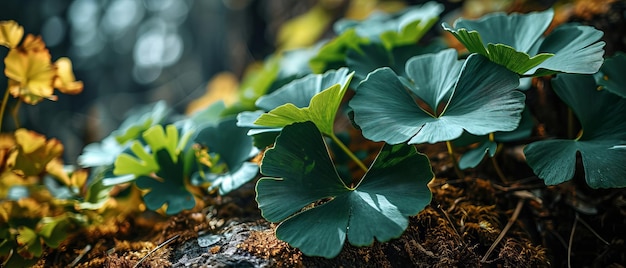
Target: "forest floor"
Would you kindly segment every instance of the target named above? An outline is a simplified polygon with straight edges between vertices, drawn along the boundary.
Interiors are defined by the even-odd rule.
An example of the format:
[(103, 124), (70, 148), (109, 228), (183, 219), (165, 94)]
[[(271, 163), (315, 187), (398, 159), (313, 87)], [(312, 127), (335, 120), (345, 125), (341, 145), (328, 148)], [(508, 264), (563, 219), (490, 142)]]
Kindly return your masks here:
[[(275, 238), (274, 232), (276, 225), (263, 220), (255, 202), (254, 181), (226, 196), (206, 198), (204, 207), (167, 218), (157, 214), (146, 212), (141, 215), (89, 228), (72, 236), (55, 249), (47, 249), (35, 267), (481, 267), (626, 267), (626, 189), (594, 190), (587, 187), (582, 174), (576, 174), (572, 181), (555, 186), (546, 186), (524, 162), (521, 144), (506, 144), (495, 159), (507, 179), (500, 179), (493, 163), (483, 163), (482, 169), (469, 169), (460, 179), (455, 172), (444, 144), (422, 145), (417, 148), (430, 158), (436, 178), (429, 185), (433, 194), (432, 202), (419, 214), (410, 218), (410, 225), (401, 237), (388, 242), (360, 248), (346, 245), (338, 257), (331, 259), (304, 256), (300, 251)], [(562, 135), (566, 128), (560, 120), (567, 110), (550, 89), (548, 78), (534, 79), (533, 88), (527, 94), (530, 107), (539, 124), (533, 132), (533, 138)], [(566, 19), (592, 25), (605, 32), (607, 54), (626, 50), (626, 14), (626, 3), (617, 1), (608, 12), (598, 15), (592, 12), (586, 18), (584, 12)], [(541, 107), (559, 107), (547, 110)]]

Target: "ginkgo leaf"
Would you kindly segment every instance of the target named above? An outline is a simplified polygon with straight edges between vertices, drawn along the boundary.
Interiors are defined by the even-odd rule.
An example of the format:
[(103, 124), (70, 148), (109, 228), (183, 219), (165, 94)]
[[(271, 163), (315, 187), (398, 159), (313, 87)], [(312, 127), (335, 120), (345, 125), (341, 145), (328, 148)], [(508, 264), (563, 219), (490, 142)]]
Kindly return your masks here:
[(208, 152), (219, 155), (221, 163), (225, 164), (226, 168), (225, 172), (216, 174), (211, 172), (204, 172), (204, 177), (201, 178), (200, 171), (193, 176), (198, 176), (198, 181), (193, 183), (199, 184), (203, 181), (210, 182), (209, 190), (218, 189), (221, 196), (228, 193), (253, 179), (258, 173), (258, 165), (248, 161), (259, 152), (252, 144), (252, 138), (246, 134), (249, 129), (236, 126), (236, 118), (229, 118), (221, 121), (218, 125), (206, 127), (199, 132), (194, 141), (208, 148)]
[(515, 13), (511, 14), (495, 13), (487, 15), (477, 20), (457, 19), (452, 26), (444, 22), (442, 25), (445, 30), (453, 34), (470, 52), (479, 53), (494, 62), (505, 66), (510, 70), (522, 75), (540, 76), (558, 72), (591, 74), (597, 72), (602, 63), (605, 43), (600, 40), (602, 32), (592, 27), (567, 24), (559, 26), (546, 37), (542, 37), (554, 17), (554, 12), (551, 8), (544, 11), (525, 14)]
[(55, 76), (55, 71), (51, 63), (51, 58), (47, 49), (39, 50), (29, 50), (11, 49), (4, 60), (5, 64), (5, 74), (9, 79), (9, 91), (14, 97), (18, 97), (26, 103), (31, 104), (37, 104), (45, 98), (52, 100), (56, 100), (56, 96), (53, 95), (53, 79)]
[(53, 64), (56, 69), (56, 76), (53, 83), (54, 87), (63, 93), (68, 94), (77, 94), (83, 91), (83, 85), (82, 81), (76, 81), (72, 68), (72, 64), (70, 59), (65, 57), (61, 57)]
[(467, 151), (462, 155), (459, 161), (459, 169), (473, 168), (477, 166), (482, 160), (487, 153), (489, 157), (494, 157), (496, 152), (498, 143), (519, 141), (530, 136), (534, 127), (534, 123), (532, 115), (529, 109), (523, 109), (522, 116), (520, 123), (516, 129), (512, 131), (500, 132), (495, 132), (491, 141), (488, 135), (480, 136), (476, 136), (465, 132), (462, 136), (452, 142), (456, 146), (466, 146), (477, 143), (479, 145)]
[(237, 116), (237, 126), (244, 127), (250, 129), (248, 135), (254, 136), (254, 145), (259, 148), (263, 148), (272, 144), (282, 127), (282, 125), (274, 127), (265, 126), (255, 123), (262, 115), (282, 105), (290, 103), (299, 108), (307, 107), (311, 103), (311, 99), (317, 94), (331, 86), (338, 84), (342, 89), (347, 87), (350, 83), (351, 76), (348, 73), (347, 68), (342, 68), (338, 70), (332, 70), (322, 74), (311, 74), (305, 77), (294, 80), (278, 89), (272, 93), (261, 97), (257, 100), (255, 105), (262, 110), (241, 112)]
[(72, 221), (67, 214), (63, 214), (55, 217), (45, 217), (41, 219), (40, 224), (42, 225), (38, 232), (38, 234), (41, 238), (49, 247), (56, 248), (67, 238), (68, 232), (72, 225)]
[(41, 243), (40, 238), (34, 230), (25, 226), (21, 226), (17, 228), (18, 235), (16, 236), (18, 245), (18, 253), (24, 257), (28, 259), (35, 257), (40, 257), (43, 252), (43, 248)]
[(594, 75), (597, 84), (604, 89), (621, 97), (626, 99), (626, 53), (622, 52), (617, 52), (615, 55), (605, 60), (599, 72)]
[(52, 160), (59, 157), (63, 154), (63, 144), (58, 140), (53, 138), (48, 140), (42, 135), (35, 132), (24, 129), (19, 129), (15, 131), (15, 139), (18, 149), (12, 152), (7, 161), (7, 165), (16, 173), (23, 176), (32, 176), (41, 174), (45, 169), (48, 163)]
[[(497, 131), (509, 131), (515, 129), (519, 123), (525, 100), (524, 94), (516, 90), (519, 79), (516, 74), (478, 54), (472, 54), (461, 65), (456, 59), (456, 53), (450, 50), (445, 50), (436, 54), (419, 56), (411, 59), (406, 66), (407, 78), (399, 78), (390, 68), (381, 68), (371, 73), (360, 85), (349, 106), (354, 110), (354, 119), (366, 138), (375, 141), (384, 141), (391, 144), (407, 142), (411, 144), (430, 143), (452, 140), (459, 137), (465, 131), (477, 135), (483, 135)], [(426, 103), (429, 107), (420, 106), (419, 101)]]
[(92, 171), (92, 176), (89, 180), (84, 196), (83, 200), (76, 206), (80, 209), (96, 210), (102, 208), (109, 199), (110, 193), (114, 185), (105, 185), (105, 172), (97, 172), (96, 173), (97, 169), (92, 170)]
[(177, 156), (180, 152), (183, 145), (184, 146), (185, 141), (179, 139), (178, 131), (174, 125), (167, 125), (165, 129), (160, 125), (156, 125), (143, 132), (142, 137), (145, 141), (149, 151), (147, 152), (139, 141), (134, 141), (130, 147), (134, 157), (127, 153), (120, 154), (114, 163), (115, 167), (113, 174), (118, 175), (133, 174), (137, 176), (147, 175), (158, 170), (159, 166), (158, 162), (154, 157), (154, 152), (164, 149), (170, 155), (171, 161), (177, 162), (178, 158)]
[[(186, 182), (189, 178), (186, 167), (185, 154), (182, 149), (186, 147), (187, 139), (183, 137), (179, 139), (178, 131), (175, 125), (167, 125), (164, 130), (163, 126), (156, 125), (143, 132), (142, 137), (147, 144), (145, 149), (139, 141), (134, 141), (130, 148), (133, 154), (123, 153), (116, 159), (113, 174), (119, 176), (131, 174), (135, 177), (134, 182), (138, 187), (148, 191), (143, 198), (148, 208), (155, 211), (167, 203), (166, 213), (169, 215), (177, 213), (185, 209), (192, 209), (195, 205), (195, 200), (193, 196), (186, 188)], [(121, 182), (129, 181), (126, 177), (106, 178), (101, 185), (105, 187), (113, 184), (110, 180)]]
[(404, 75), (405, 68), (405, 64), (409, 58), (419, 55), (438, 52), (446, 47), (440, 43), (434, 42), (427, 46), (421, 46), (413, 44), (400, 46), (396, 46), (388, 50), (380, 43), (373, 43), (363, 44), (359, 46), (359, 50), (349, 50), (346, 55), (346, 62), (348, 67), (356, 72), (352, 84), (358, 85), (371, 72), (380, 67), (389, 67), (399, 75)]
[(356, 34), (361, 37), (364, 37), (374, 42), (380, 42), (388, 49), (397, 46), (412, 44), (416, 43), (432, 26), (438, 20), (439, 16), (443, 10), (443, 5), (432, 1), (419, 6), (414, 6), (403, 10), (394, 14), (389, 14), (378, 12), (371, 15), (366, 19), (362, 21), (358, 21), (347, 19), (340, 20), (334, 26), (334, 31), (340, 34), (349, 29), (355, 29)]
[(156, 151), (154, 157), (159, 165), (159, 169), (153, 176), (140, 176), (136, 179), (135, 183), (139, 188), (150, 191), (143, 196), (146, 207), (151, 210), (157, 210), (167, 204), (165, 212), (168, 215), (176, 214), (186, 209), (192, 209), (195, 205), (195, 199), (192, 193), (187, 190), (185, 182), (184, 167), (184, 162), (180, 159), (184, 155), (180, 154), (176, 159), (173, 159), (169, 152), (164, 148)]
[[(626, 150), (619, 150), (620, 146), (626, 144), (626, 121), (623, 116), (626, 112), (626, 99), (620, 97), (604, 90), (599, 91), (592, 75), (586, 75), (560, 74), (552, 81), (555, 92), (572, 110), (579, 120), (583, 131), (581, 136), (573, 140), (558, 139), (534, 142), (525, 147), (524, 151), (527, 162), (534, 172), (549, 185), (555, 185), (572, 179), (576, 168), (576, 162), (577, 152), (581, 155), (585, 178), (589, 186), (593, 188), (603, 188), (626, 187)], [(593, 100), (594, 105), (589, 105), (589, 100)]]
[(11, 49), (17, 47), (23, 36), (24, 35), (24, 31), (23, 27), (13, 20), (7, 21), (0, 21), (0, 45), (7, 47)]
[[(277, 237), (300, 249), (304, 254), (329, 258), (335, 257), (340, 252), (347, 236), (349, 243), (358, 246), (370, 245), (375, 240), (383, 242), (400, 236), (408, 225), (408, 217), (418, 213), (431, 201), (431, 193), (426, 184), (434, 177), (427, 157), (418, 153), (414, 147), (405, 144), (397, 145), (385, 145), (367, 173), (355, 188), (348, 187), (338, 175), (329, 155), (321, 134), (315, 125), (309, 121), (286, 126), (278, 137), (275, 147), (266, 152), (261, 165), (262, 174), (269, 177), (261, 178), (257, 184), (257, 202), (264, 218), (272, 222), (281, 222), (276, 231)], [(313, 202), (317, 205), (302, 211), (304, 207), (310, 206)], [(321, 200), (328, 200), (323, 204), (317, 204)]]
[(133, 140), (140, 136), (142, 132), (153, 126), (162, 123), (171, 111), (167, 106), (166, 101), (157, 101), (159, 102), (131, 110), (128, 117), (123, 121), (119, 128), (111, 133), (115, 138), (119, 144), (124, 144), (129, 141)]
[(130, 146), (131, 151), (133, 152), (134, 156), (129, 155), (131, 154), (124, 153), (118, 156), (115, 160), (114, 165), (115, 167), (113, 173), (119, 176), (121, 175), (132, 174), (136, 176), (146, 175), (156, 171), (159, 169), (159, 165), (150, 153), (146, 152), (140, 142), (136, 141)]
[(320, 48), (316, 56), (314, 56), (310, 59), (309, 64), (312, 71), (317, 74), (325, 72), (332, 69), (338, 69), (345, 66), (346, 53), (350, 50), (360, 51), (358, 45), (370, 43), (367, 38), (358, 36), (354, 29), (348, 29), (340, 34), (335, 38), (323, 44)]
[[(317, 75), (312, 75), (296, 81), (292, 82), (292, 86), (286, 87), (284, 92), (289, 92), (289, 98), (285, 99), (280, 95), (264, 102), (261, 100), (259, 101), (262, 106), (270, 107), (282, 102), (286, 103), (275, 108), (268, 112), (261, 115), (253, 124), (257, 125), (277, 128), (283, 127), (292, 123), (310, 121), (314, 122), (323, 133), (329, 135), (333, 135), (333, 126), (335, 117), (340, 104), (353, 76), (354, 72), (347, 74), (347, 69), (341, 69), (335, 72), (329, 72), (323, 76)], [(297, 105), (306, 105), (307, 98), (311, 98), (307, 107), (298, 107)], [(300, 90), (304, 88), (313, 88), (306, 90)]]
[(476, 167), (480, 163), (484, 157), (484, 155), (488, 153), (491, 158), (495, 155), (497, 147), (497, 143), (487, 140), (488, 141), (481, 142), (478, 147), (468, 151), (462, 155), (460, 159), (458, 164), (460, 169), (464, 169)]
[(89, 144), (84, 147), (82, 153), (78, 157), (77, 161), (80, 166), (85, 167), (93, 167), (111, 165), (114, 163), (116, 158), (124, 151), (125, 147), (119, 144), (115, 138), (116, 137), (110, 136), (105, 137), (102, 141)]

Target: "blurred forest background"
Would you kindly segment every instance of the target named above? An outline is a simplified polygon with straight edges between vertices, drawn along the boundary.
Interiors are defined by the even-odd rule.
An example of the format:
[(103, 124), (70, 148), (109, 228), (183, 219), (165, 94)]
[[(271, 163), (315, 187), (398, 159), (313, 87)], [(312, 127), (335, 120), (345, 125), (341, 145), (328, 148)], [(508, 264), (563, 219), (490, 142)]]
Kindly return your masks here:
[[(18, 112), (21, 126), (61, 140), (65, 147), (65, 163), (74, 163), (85, 144), (100, 140), (116, 128), (132, 108), (163, 100), (178, 113), (184, 113), (188, 103), (206, 94), (208, 81), (217, 73), (226, 72), (240, 80), (251, 63), (261, 61), (274, 52), (310, 45), (326, 37), (332, 37), (332, 23), (342, 17), (363, 19), (375, 8), (397, 9), (406, 4), (420, 4), (427, 1), (320, 0), (52, 0), (3, 0), (0, 5), (0, 20), (14, 20), (25, 27), (25, 32), (42, 36), (54, 60), (60, 57), (71, 57), (77, 80), (82, 80), (85, 86), (83, 92), (76, 96), (60, 94), (57, 102), (45, 101), (35, 106), (23, 105)], [(510, 9), (511, 5), (519, 5), (527, 1), (496, 0), (484, 1), (453, 1), (440, 1), (447, 7), (443, 18), (452, 21), (461, 8), (465, 17), (476, 17), (487, 12)], [(531, 1), (534, 6), (528, 9), (544, 9), (552, 5), (554, 1)], [(15, 128), (12, 118), (6, 118), (5, 130)], [(0, 55), (6, 55), (8, 49), (0, 48)], [(6, 85), (6, 78), (1, 76), (0, 84)], [(433, 27), (433, 31), (440, 31), (440, 27)]]

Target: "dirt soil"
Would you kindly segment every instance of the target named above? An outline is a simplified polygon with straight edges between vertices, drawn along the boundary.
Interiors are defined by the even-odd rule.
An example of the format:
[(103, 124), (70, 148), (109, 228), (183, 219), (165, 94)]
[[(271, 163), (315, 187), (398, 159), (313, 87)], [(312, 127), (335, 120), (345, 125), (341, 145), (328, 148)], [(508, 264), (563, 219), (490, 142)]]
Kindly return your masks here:
[[(543, 78), (533, 80), (533, 87), (527, 94), (532, 113), (539, 123), (531, 138), (518, 144), (505, 144), (495, 160), (505, 176), (505, 180), (500, 179), (494, 165), (487, 159), (480, 169), (467, 170), (461, 179), (456, 175), (444, 144), (418, 146), (419, 150), (427, 154), (431, 160), (436, 177), (429, 185), (433, 193), (433, 201), (425, 210), (410, 219), (410, 225), (401, 237), (386, 243), (376, 243), (369, 247), (358, 248), (347, 245), (337, 258), (329, 259), (305, 256), (273, 236), (276, 225), (265, 221), (260, 217), (254, 198), (254, 182), (224, 197), (207, 199), (205, 207), (168, 218), (149, 213), (100, 226), (93, 227), (71, 237), (56, 249), (47, 249), (36, 267), (480, 267), (626, 267), (626, 189), (594, 190), (587, 188), (582, 174), (576, 174), (574, 180), (560, 185), (547, 187), (537, 178), (523, 161), (522, 149), (524, 144), (539, 138), (568, 136), (562, 118), (567, 118), (567, 109), (549, 89), (549, 79)], [(593, 25), (606, 32), (605, 36), (607, 55), (626, 50), (626, 24), (625, 20), (626, 2), (610, 1), (610, 9), (593, 12), (592, 7), (571, 11), (564, 20)], [(370, 146), (373, 152), (380, 145), (363, 142), (355, 146)]]

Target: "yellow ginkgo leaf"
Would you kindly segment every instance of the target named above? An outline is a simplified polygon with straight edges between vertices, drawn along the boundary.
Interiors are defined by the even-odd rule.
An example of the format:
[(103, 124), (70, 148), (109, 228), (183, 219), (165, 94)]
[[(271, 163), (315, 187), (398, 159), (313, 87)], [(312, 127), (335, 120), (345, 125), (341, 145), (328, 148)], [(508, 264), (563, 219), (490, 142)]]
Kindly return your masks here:
[(76, 81), (72, 68), (72, 64), (70, 58), (62, 57), (57, 60), (54, 64), (56, 71), (56, 75), (53, 86), (63, 93), (68, 94), (77, 94), (83, 91), (83, 81)]
[(32, 176), (41, 174), (45, 169), (49, 162), (54, 159), (61, 156), (63, 152), (63, 146), (59, 140), (53, 138), (46, 141), (44, 136), (35, 132), (24, 129), (19, 129), (15, 131), (15, 136), (18, 149), (13, 151), (7, 160), (7, 166), (13, 170), (16, 174), (24, 176)]
[(5, 59), (5, 74), (9, 79), (9, 91), (14, 97), (18, 97), (28, 104), (35, 104), (39, 102), (44, 98), (56, 100), (56, 96), (53, 95), (53, 79), (55, 76), (55, 70), (51, 64), (50, 55), (47, 49), (40, 49), (36, 42), (32, 42), (31, 50), (11, 49)]
[(28, 51), (39, 52), (44, 51), (48, 53), (45, 43), (42, 38), (41, 36), (36, 36), (32, 34), (28, 34), (24, 39), (21, 45), (18, 49), (22, 50), (23, 51)]
[(237, 77), (233, 73), (227, 72), (223, 72), (215, 75), (208, 84), (206, 88), (206, 94), (188, 104), (186, 114), (192, 114), (205, 108), (217, 101), (222, 100), (227, 106), (235, 102), (237, 98), (239, 84)]
[(70, 176), (66, 171), (64, 168), (63, 162), (59, 159), (53, 159), (46, 165), (45, 169), (48, 174), (54, 177), (64, 185), (69, 186), (71, 185), (71, 180)]
[(0, 21), (0, 45), (10, 48), (16, 48), (23, 36), (24, 32), (23, 27), (13, 20), (7, 21)]

